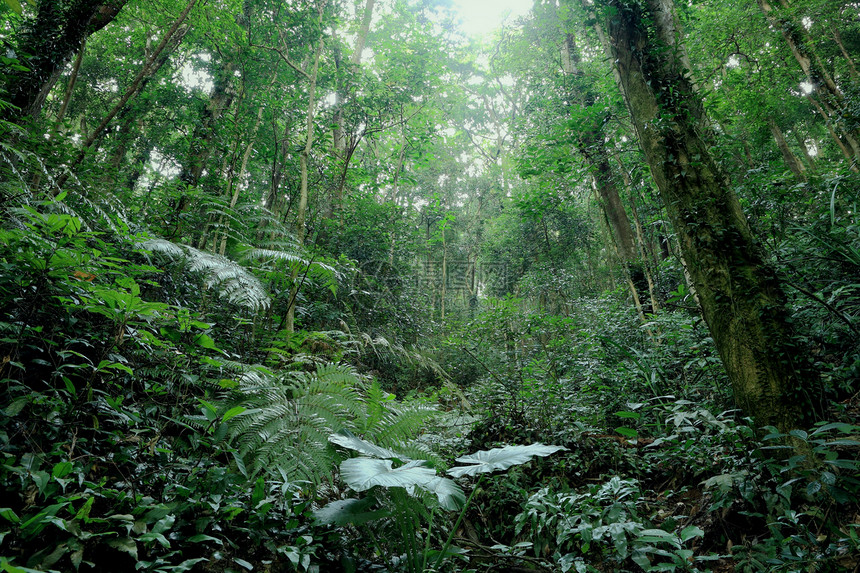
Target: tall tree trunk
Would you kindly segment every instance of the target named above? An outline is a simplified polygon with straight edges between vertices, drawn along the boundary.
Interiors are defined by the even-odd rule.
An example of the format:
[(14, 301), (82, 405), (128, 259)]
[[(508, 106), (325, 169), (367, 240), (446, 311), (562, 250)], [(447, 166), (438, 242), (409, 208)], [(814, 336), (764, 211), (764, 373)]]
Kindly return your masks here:
[(180, 181), (191, 187), (197, 186), (204, 170), (207, 162), (213, 151), (217, 125), (224, 112), (230, 108), (236, 96), (236, 92), (233, 88), (235, 66), (233, 62), (225, 61), (218, 69), (213, 90), (197, 124), (193, 133), (190, 147), (186, 157), (180, 177)]
[[(256, 142), (256, 137), (262, 122), (263, 115), (265, 108), (261, 105), (258, 109), (257, 117), (244, 150), (238, 174), (230, 178), (228, 193), (231, 197), (229, 206), (229, 210), (233, 210), (238, 202), (240, 194), (242, 182), (247, 171), (247, 167)], [(230, 225), (223, 216), (219, 219), (220, 235), (220, 244), (217, 248), (218, 253), (223, 256), (226, 250), (228, 235), (225, 225)], [(217, 237), (214, 245), (218, 245)]]
[(772, 117), (768, 117), (767, 123), (787, 166), (795, 176), (797, 180), (802, 182), (807, 180), (804, 167), (794, 154), (789, 147), (781, 130), (776, 122)]
[(845, 59), (849, 69), (849, 74), (854, 81), (860, 80), (857, 69), (852, 58), (843, 43), (839, 30), (835, 25), (831, 25), (831, 29), (834, 39)]
[[(814, 95), (819, 95), (820, 103), (828, 112), (821, 112), (825, 120), (836, 124), (836, 131), (841, 133), (844, 140), (850, 146), (853, 157), (848, 158), (856, 164), (860, 159), (860, 129), (841, 118), (847, 113), (850, 114), (849, 105), (842, 91), (829, 71), (815, 48), (814, 42), (805, 26), (793, 16), (782, 12), (790, 6), (787, 0), (781, 0), (782, 9), (771, 6), (767, 0), (758, 0), (759, 7), (773, 26), (780, 31), (790, 50), (812, 86), (812, 91), (808, 96), (812, 101)], [(848, 62), (854, 65), (849, 56)], [(845, 153), (845, 148), (841, 143), (840, 145)]]
[(40, 113), (48, 94), (56, 83), (64, 67), (74, 54), (80, 50), (86, 38), (109, 24), (120, 12), (127, 0), (79, 0), (71, 2), (59, 2), (55, 0), (38, 0), (36, 17), (26, 24), (17, 43), (18, 58), (26, 69), (14, 71), (8, 75), (5, 88), (9, 102), (18, 108), (5, 108), (2, 112), (2, 119), (13, 121), (37, 117)]
[[(318, 41), (311, 72), (309, 73), (308, 104), (306, 115), (306, 130), (305, 145), (300, 154), (300, 169), (301, 175), (300, 194), (295, 227), (295, 232), (299, 245), (303, 245), (306, 235), (306, 220), (309, 197), (309, 190), (308, 186), (309, 178), (309, 159), (314, 141), (314, 123), (316, 107), (316, 96), (319, 67), (321, 56), (324, 46), (324, 39), (322, 36)], [(292, 273), (291, 279), (293, 284), (285, 323), (285, 327), (288, 332), (294, 332), (295, 312), (295, 305), (299, 286), (296, 282), (298, 275), (297, 267)]]
[[(636, 204), (636, 198), (631, 196), (630, 200), (631, 212), (633, 216), (634, 228), (636, 232), (639, 258), (642, 262), (642, 268), (648, 287), (649, 294), (651, 301), (651, 308), (654, 313), (658, 312), (660, 307), (653, 278), (652, 270), (650, 264), (649, 247), (645, 238), (640, 218)], [(634, 187), (630, 177), (620, 159), (616, 153), (615, 157), (618, 168), (623, 178), (626, 187), (632, 191)]]
[(767, 266), (756, 246), (738, 200), (699, 132), (705, 113), (682, 66), (669, 55), (674, 51), (655, 38), (667, 37), (658, 18), (653, 18), (655, 0), (650, 0), (647, 7), (622, 0), (606, 0), (612, 57), (617, 66), (624, 96), (643, 151), (677, 234), (702, 306), (703, 314), (731, 381), (736, 404), (760, 426), (772, 425), (785, 432), (803, 424), (802, 367), (797, 361), (802, 354), (794, 342), (789, 326), (785, 296), (772, 269)]
[(806, 97), (825, 122), (825, 126), (832, 139), (843, 154), (850, 164), (850, 170), (856, 173), (860, 172), (854, 160), (854, 155), (852, 151), (845, 143), (837, 132), (832, 123), (828, 113), (815, 97), (811, 95)]
[[(577, 149), (590, 168), (598, 201), (605, 213), (611, 236), (614, 240), (618, 256), (624, 268), (628, 286), (640, 317), (645, 320), (644, 313), (653, 310), (643, 308), (647, 286), (641, 262), (636, 251), (634, 235), (611, 168), (609, 154), (606, 148), (604, 130), (604, 118), (599, 116), (595, 118), (587, 118), (587, 124), (578, 126), (576, 140)], [(580, 58), (573, 33), (567, 33), (562, 50), (564, 73), (570, 77), (570, 90), (575, 100), (584, 108), (591, 108), (595, 102), (595, 95), (586, 82), (583, 74), (579, 68)]]
[[(343, 84), (342, 74), (339, 73), (338, 84), (335, 95), (335, 113), (333, 133), (333, 151), (335, 156), (341, 163), (341, 176), (335, 187), (332, 202), (332, 212), (339, 212), (343, 199), (343, 195), (349, 164), (360, 139), (354, 133), (348, 146), (345, 131), (345, 122), (343, 114), (343, 107), (347, 100), (346, 88)], [(360, 65), (371, 23), (375, 6), (376, 0), (365, 0), (354, 48), (349, 60), (350, 66), (355, 67)], [(334, 54), (339, 72), (342, 65), (339, 50)]]
[(65, 91), (62, 103), (55, 122), (56, 128), (59, 129), (65, 116), (67, 110), (78, 78), (80, 68), (85, 50), (86, 42), (86, 37), (81, 42), (81, 46), (77, 53), (73, 67), (69, 77), (68, 85)]
[(816, 166), (815, 161), (810, 153), (806, 142), (804, 138), (798, 130), (794, 129), (792, 132), (800, 148), (808, 170), (814, 171)]

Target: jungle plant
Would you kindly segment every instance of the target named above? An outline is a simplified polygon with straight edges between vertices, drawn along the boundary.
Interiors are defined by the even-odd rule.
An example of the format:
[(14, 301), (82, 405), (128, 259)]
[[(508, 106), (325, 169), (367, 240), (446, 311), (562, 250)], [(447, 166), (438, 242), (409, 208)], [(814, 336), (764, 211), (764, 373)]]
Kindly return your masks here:
[[(485, 474), (506, 470), (510, 467), (526, 463), (536, 456), (547, 456), (567, 448), (537, 444), (522, 446), (510, 446), (479, 451), (467, 456), (458, 457), (455, 461), (465, 464), (448, 469), (446, 473), (454, 478), (481, 475), (467, 499), (458, 484), (451, 479), (437, 475), (437, 470), (424, 459), (413, 459), (397, 451), (379, 447), (347, 432), (341, 432), (328, 438), (333, 443), (363, 455), (348, 459), (340, 465), (341, 477), (352, 490), (368, 493), (363, 498), (342, 500), (331, 503), (316, 514), (319, 522), (336, 525), (360, 525), (369, 524), (391, 534), (396, 531), (402, 532), (394, 549), (404, 551), (407, 570), (417, 572), (438, 571), (446, 559), (461, 554), (451, 546), (453, 539)], [(440, 550), (431, 549), (434, 533), (434, 519), (439, 511), (460, 511)], [(386, 539), (381, 535), (371, 534), (374, 539)], [(426, 523), (426, 535), (423, 531), (422, 522)]]
[(646, 571), (697, 571), (691, 565), (692, 551), (683, 547), (691, 540), (703, 536), (703, 531), (696, 526), (688, 526), (677, 533), (653, 527), (645, 514), (644, 502), (639, 484), (636, 480), (623, 479), (616, 476), (603, 483), (592, 486), (581, 493), (556, 493), (545, 487), (530, 497), (523, 512), (516, 517), (516, 532), (532, 541), (537, 555), (549, 550), (563, 572), (573, 569), (580, 573), (598, 570), (593, 566), (610, 559), (618, 566), (630, 559)]
[(250, 467), (252, 475), (273, 467), (293, 479), (301, 479), (316, 483), (331, 472), (339, 458), (328, 444), (331, 433), (347, 428), (387, 446), (405, 443), (418, 432), (428, 418), (436, 414), (436, 409), (425, 405), (400, 405), (374, 381), (360, 375), (351, 367), (343, 364), (319, 364), (313, 372), (295, 371), (276, 373), (261, 367), (250, 370), (241, 375), (236, 387), (219, 407), (222, 414), (242, 407), (242, 412), (231, 418), (228, 435)]

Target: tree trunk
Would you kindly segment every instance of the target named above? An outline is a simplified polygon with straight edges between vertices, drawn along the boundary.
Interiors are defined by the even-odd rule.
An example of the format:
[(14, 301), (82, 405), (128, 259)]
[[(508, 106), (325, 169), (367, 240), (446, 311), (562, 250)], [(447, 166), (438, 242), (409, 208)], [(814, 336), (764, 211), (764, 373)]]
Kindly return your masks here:
[[(631, 212), (633, 216), (634, 228), (636, 232), (639, 258), (643, 262), (641, 267), (647, 282), (649, 294), (651, 301), (651, 311), (655, 313), (659, 311), (660, 305), (657, 297), (650, 261), (648, 244), (645, 238), (641, 222), (636, 205), (636, 198), (631, 196), (630, 200)], [(619, 170), (622, 175), (625, 185), (628, 189), (633, 190), (633, 184), (618, 155), (615, 155)]]
[(672, 51), (654, 39), (664, 37), (665, 30), (654, 29), (660, 22), (648, 8), (621, 0), (607, 0), (612, 58), (618, 70), (624, 96), (642, 149), (680, 241), (682, 251), (701, 303), (703, 314), (732, 383), (735, 400), (744, 413), (752, 416), (758, 426), (772, 425), (785, 432), (803, 424), (802, 371), (797, 357), (803, 356), (791, 337), (785, 296), (774, 273), (763, 260), (734, 193), (699, 132), (705, 115), (685, 71), (670, 55)]
[(204, 170), (208, 159), (212, 155), (217, 124), (222, 115), (229, 109), (236, 95), (233, 85), (235, 65), (229, 60), (219, 67), (213, 90), (193, 133), (190, 147), (180, 175), (180, 181), (191, 187), (197, 186)]
[(19, 109), (8, 108), (3, 111), (2, 119), (13, 121), (38, 117), (49, 93), (57, 81), (64, 67), (74, 54), (80, 50), (86, 38), (109, 24), (120, 12), (127, 0), (80, 0), (66, 3), (55, 0), (39, 0), (37, 16), (24, 29), (17, 44), (18, 58), (26, 70), (16, 70), (8, 76), (6, 87), (8, 101)]
[(809, 149), (804, 138), (798, 130), (794, 129), (792, 132), (800, 148), (808, 170), (813, 171), (815, 170), (815, 162), (814, 158), (810, 155)]
[[(314, 124), (316, 105), (316, 91), (321, 54), (324, 47), (324, 40), (322, 36), (318, 42), (314, 57), (314, 62), (309, 76), (310, 82), (308, 89), (308, 106), (306, 116), (306, 132), (305, 145), (300, 154), (300, 170), (301, 174), (300, 195), (295, 226), (296, 237), (300, 246), (304, 243), (306, 232), (305, 224), (309, 198), (308, 182), (309, 178), (309, 159), (314, 140)], [(294, 332), (295, 310), (295, 304), (299, 286), (296, 282), (298, 275), (297, 269), (293, 270), (291, 277), (293, 284), (285, 323), (287, 332)]]
[(56, 128), (59, 129), (67, 111), (77, 80), (85, 49), (86, 42), (86, 38), (84, 38), (78, 51), (75, 60), (64, 95), (62, 103), (55, 122)]
[[(342, 109), (347, 100), (346, 90), (343, 84), (342, 75), (339, 74), (338, 83), (335, 95), (336, 100), (335, 105), (336, 109), (335, 113), (333, 133), (333, 151), (335, 156), (342, 163), (341, 170), (342, 174), (334, 190), (334, 194), (332, 198), (331, 213), (339, 212), (343, 199), (343, 195), (349, 164), (360, 139), (353, 134), (352, 140), (348, 146), (345, 131), (345, 122)], [(376, 0), (365, 0), (358, 33), (356, 37), (354, 49), (348, 63), (353, 67), (359, 67), (369, 31)], [(335, 54), (336, 64), (338, 69), (342, 66), (339, 51)]]
[(857, 69), (852, 58), (843, 43), (841, 36), (841, 34), (836, 26), (832, 24), (831, 29), (834, 40), (839, 47), (842, 54), (845, 59), (848, 66), (850, 75), (853, 80), (856, 81), (860, 80)]
[(776, 122), (772, 117), (768, 117), (767, 122), (773, 136), (787, 166), (795, 176), (797, 180), (802, 182), (807, 180), (804, 167), (794, 154), (789, 147), (781, 130)]
[[(256, 121), (249, 135), (249, 139), (244, 150), (238, 174), (230, 178), (228, 193), (231, 197), (229, 207), (230, 211), (234, 209), (239, 199), (241, 187), (254, 146), (259, 128), (262, 122), (263, 113), (265, 108), (261, 105), (258, 109)], [(225, 252), (228, 238), (228, 233), (224, 225), (229, 226), (229, 222), (222, 216), (219, 221), (220, 231), (220, 246), (217, 247), (217, 252), (223, 256)], [(218, 245), (218, 241), (216, 236), (216, 245)]]
[[(611, 236), (614, 240), (618, 255), (624, 269), (631, 295), (641, 318), (645, 320), (644, 312), (649, 312), (653, 309), (644, 309), (641, 303), (645, 300), (647, 286), (641, 262), (637, 255), (634, 236), (628, 216), (623, 204), (613, 174), (605, 142), (603, 117), (587, 119), (578, 126), (578, 133), (575, 139), (577, 148), (591, 170), (595, 190), (598, 196), (598, 202), (604, 211)], [(573, 34), (567, 33), (562, 50), (564, 70), (571, 80), (570, 90), (574, 98), (584, 109), (593, 106), (595, 102), (595, 94), (584, 80), (583, 73), (579, 70), (580, 58)]]

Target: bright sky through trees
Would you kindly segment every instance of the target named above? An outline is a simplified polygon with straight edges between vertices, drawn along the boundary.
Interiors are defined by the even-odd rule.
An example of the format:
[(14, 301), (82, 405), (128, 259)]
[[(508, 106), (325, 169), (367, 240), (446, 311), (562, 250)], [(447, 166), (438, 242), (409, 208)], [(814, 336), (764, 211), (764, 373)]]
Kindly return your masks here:
[(454, 5), (462, 19), (462, 28), (465, 33), (471, 36), (482, 36), (496, 29), (504, 22), (525, 15), (531, 8), (533, 4), (532, 0), (454, 0)]

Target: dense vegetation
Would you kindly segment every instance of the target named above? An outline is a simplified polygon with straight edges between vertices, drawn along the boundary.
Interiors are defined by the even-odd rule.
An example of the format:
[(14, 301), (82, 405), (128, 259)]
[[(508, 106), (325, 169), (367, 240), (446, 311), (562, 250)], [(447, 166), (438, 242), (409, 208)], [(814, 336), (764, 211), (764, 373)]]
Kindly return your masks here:
[(536, 0), (530, 14), (478, 39), (459, 31), (456, 12), (443, 0), (4, 0), (0, 16), (0, 571), (303, 571), (860, 571), (860, 97), (860, 5), (839, 0), (732, 2), (725, 0)]

